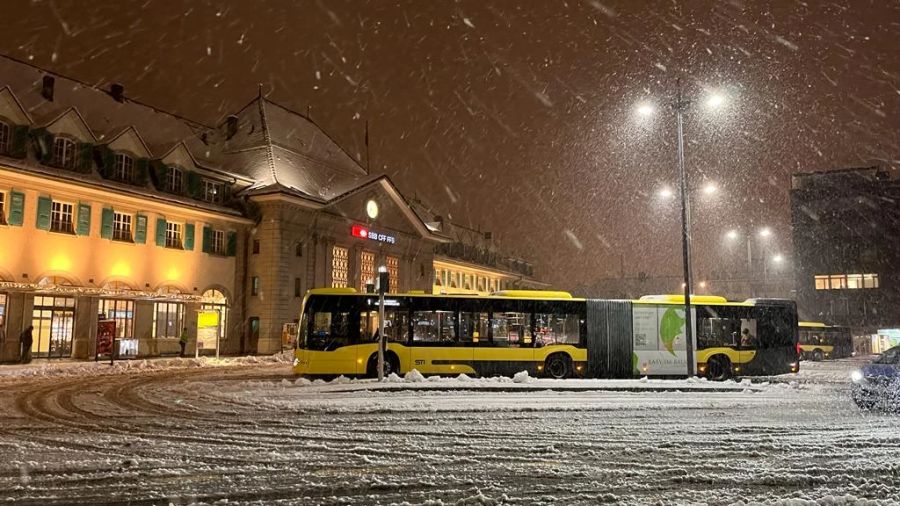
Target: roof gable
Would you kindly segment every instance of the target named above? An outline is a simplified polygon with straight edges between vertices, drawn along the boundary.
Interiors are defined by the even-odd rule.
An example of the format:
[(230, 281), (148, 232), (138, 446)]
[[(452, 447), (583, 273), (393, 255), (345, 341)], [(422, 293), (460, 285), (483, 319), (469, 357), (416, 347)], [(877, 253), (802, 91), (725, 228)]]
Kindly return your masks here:
[(84, 142), (95, 142), (96, 138), (93, 133), (76, 108), (71, 107), (54, 119), (49, 122), (46, 126), (47, 131), (55, 135), (66, 134), (75, 137)]
[(13, 93), (8, 86), (0, 89), (0, 117), (3, 117), (17, 124), (26, 125), (30, 125), (32, 121), (29, 115), (17, 98)]
[(110, 150), (115, 151), (122, 151), (131, 153), (138, 156), (147, 158), (151, 157), (151, 152), (143, 140), (134, 127), (129, 127), (124, 130), (112, 138), (107, 144)]
[(195, 168), (197, 165), (196, 161), (191, 153), (183, 142), (179, 142), (161, 156), (160, 158), (163, 163), (167, 165), (174, 165), (186, 168)]
[[(445, 239), (432, 233), (419, 218), (387, 176), (382, 176), (366, 184), (362, 185), (335, 199), (326, 206), (327, 210), (353, 220), (361, 221), (377, 230), (378, 226), (397, 230), (408, 231), (424, 238), (436, 240), (443, 242)], [(378, 204), (379, 210), (378, 216), (373, 220), (366, 215), (366, 204), (368, 200), (373, 200)]]

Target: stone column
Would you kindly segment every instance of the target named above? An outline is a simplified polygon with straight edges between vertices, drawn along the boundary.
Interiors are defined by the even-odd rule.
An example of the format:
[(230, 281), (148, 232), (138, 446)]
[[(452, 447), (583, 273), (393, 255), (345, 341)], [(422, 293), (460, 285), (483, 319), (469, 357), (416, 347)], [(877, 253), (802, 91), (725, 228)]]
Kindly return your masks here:
[(79, 359), (86, 359), (91, 358), (91, 354), (96, 345), (96, 331), (99, 306), (99, 300), (97, 297), (85, 296), (76, 297), (75, 318), (75, 322), (72, 347), (72, 358)]

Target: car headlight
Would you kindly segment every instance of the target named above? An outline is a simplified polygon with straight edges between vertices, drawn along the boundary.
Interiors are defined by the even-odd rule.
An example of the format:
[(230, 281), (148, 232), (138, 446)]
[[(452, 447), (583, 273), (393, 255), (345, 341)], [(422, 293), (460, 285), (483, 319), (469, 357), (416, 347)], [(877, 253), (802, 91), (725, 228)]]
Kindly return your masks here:
[(296, 367), (297, 367), (299, 363), (299, 359), (295, 357), (293, 360), (293, 366)]
[(851, 372), (850, 377), (853, 382), (856, 383), (863, 381), (864, 377), (863, 373), (859, 370), (855, 370)]

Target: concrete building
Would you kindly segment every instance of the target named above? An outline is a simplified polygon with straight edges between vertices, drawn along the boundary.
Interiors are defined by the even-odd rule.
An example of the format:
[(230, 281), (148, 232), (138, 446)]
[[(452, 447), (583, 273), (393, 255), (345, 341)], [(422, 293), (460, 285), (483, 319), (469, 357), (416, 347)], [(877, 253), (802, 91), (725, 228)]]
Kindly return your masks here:
[(803, 319), (851, 327), (855, 334), (877, 334), (881, 330), (900, 328), (900, 210), (900, 178), (895, 170), (871, 167), (797, 174), (792, 177), (791, 204), (798, 308)]
[(495, 289), (522, 282), (523, 274), (442, 254), (435, 265), (436, 249), (455, 240), (437, 224), (424, 221), (386, 176), (371, 174), (310, 119), (259, 96), (215, 126), (194, 122), (129, 99), (121, 85), (97, 88), (0, 56), (0, 322), (3, 326), (0, 362), (19, 359), (18, 336), (27, 325), (34, 325), (34, 356), (90, 358), (107, 347), (105, 339), (115, 324), (116, 348), (121, 355), (152, 356), (177, 353), (183, 328), (189, 336), (187, 352), (269, 353), (281, 350), (298, 316), (303, 295), (309, 288), (346, 286), (364, 290), (380, 265), (391, 272), (390, 292), (434, 290), (436, 267), (479, 270), (489, 290), (486, 273), (496, 277)]

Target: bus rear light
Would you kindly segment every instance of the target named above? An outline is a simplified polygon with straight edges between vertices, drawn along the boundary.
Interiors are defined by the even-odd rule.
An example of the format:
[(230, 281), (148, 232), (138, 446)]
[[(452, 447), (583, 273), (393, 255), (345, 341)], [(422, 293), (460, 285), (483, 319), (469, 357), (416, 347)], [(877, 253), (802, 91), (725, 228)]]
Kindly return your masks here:
[(789, 364), (791, 372), (794, 373), (798, 372), (798, 363), (794, 362)]

